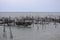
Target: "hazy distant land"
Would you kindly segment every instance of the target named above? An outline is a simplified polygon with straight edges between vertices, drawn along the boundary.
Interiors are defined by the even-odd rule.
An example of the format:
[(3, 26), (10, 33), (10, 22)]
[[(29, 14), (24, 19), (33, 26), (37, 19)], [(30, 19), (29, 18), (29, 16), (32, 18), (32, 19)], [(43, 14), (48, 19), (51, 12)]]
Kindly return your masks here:
[(0, 16), (5, 16), (6, 17), (10, 16), (14, 17), (19, 16), (50, 16), (48, 15), (60, 16), (60, 12), (0, 12)]

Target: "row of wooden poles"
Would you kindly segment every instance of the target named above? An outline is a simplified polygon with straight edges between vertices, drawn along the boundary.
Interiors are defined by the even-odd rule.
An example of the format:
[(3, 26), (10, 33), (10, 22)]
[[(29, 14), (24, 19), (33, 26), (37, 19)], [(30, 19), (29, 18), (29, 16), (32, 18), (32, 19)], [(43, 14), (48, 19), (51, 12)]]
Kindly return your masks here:
[[(5, 23), (5, 19), (3, 19), (3, 25), (4, 23), (3, 27), (4, 25), (3, 30), (3, 37), (7, 37), (6, 32), (6, 25), (4, 24), (10, 25), (9, 26), (10, 38), (13, 39), (13, 36), (11, 28), (11, 23), (8, 22), (8, 21)], [(8, 20), (10, 20), (10, 16), (9, 19)]]
[[(35, 24), (41, 24), (44, 25), (47, 21), (48, 23), (52, 22), (56, 25), (56, 23), (60, 23), (60, 18), (58, 19), (55, 18), (57, 17), (53, 18), (49, 18), (47, 17), (43, 18), (39, 18), (39, 17), (35, 19), (34, 17), (30, 18), (31, 17), (25, 17), (27, 18), (22, 18), (23, 20), (27, 20), (31, 21)], [(11, 26), (10, 24), (12, 23), (7, 21), (7, 23), (5, 23), (5, 18), (2, 18), (4, 23), (4, 27), (3, 32), (4, 32), (3, 36), (5, 37), (6, 36), (5, 33), (5, 24), (8, 24), (9, 25), (10, 35), (11, 40), (13, 37), (12, 33)], [(19, 22), (20, 19), (18, 18), (15, 19)], [(10, 17), (7, 19), (11, 21), (11, 17)], [(15, 20), (12, 21), (15, 22)], [(54, 27), (56, 28), (56, 26)], [(35, 21), (35, 22), (34, 23), (34, 21)], [(39, 22), (40, 22), (41, 23), (39, 23)], [(42, 28), (43, 30), (43, 27)]]
[[(4, 23), (3, 33), (3, 37), (7, 37), (6, 32), (6, 28), (5, 30), (6, 27)], [(11, 26), (9, 27), (10, 33), (10, 38), (13, 39), (13, 34), (12, 33)]]

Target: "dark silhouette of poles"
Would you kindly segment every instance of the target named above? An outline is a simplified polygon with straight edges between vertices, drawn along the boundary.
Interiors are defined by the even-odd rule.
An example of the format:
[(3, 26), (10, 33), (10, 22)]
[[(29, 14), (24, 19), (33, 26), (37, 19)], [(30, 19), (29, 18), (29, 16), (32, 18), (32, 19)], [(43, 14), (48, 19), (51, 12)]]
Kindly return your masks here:
[[(10, 37), (12, 40), (13, 36), (11, 28), (11, 23), (8, 23), (9, 28), (10, 32)], [(10, 15), (8, 20), (12, 20), (11, 19)]]
[(54, 23), (56, 29), (56, 16), (54, 20), (55, 20)]
[(3, 37), (6, 37), (6, 33), (5, 26), (5, 22), (4, 24), (5, 20), (3, 16), (2, 20), (3, 24)]
[(46, 19), (42, 18), (41, 23), (42, 27), (42, 31), (43, 29), (45, 24), (45, 20)]
[(33, 28), (35, 23), (33, 22), (35, 21), (33, 15), (32, 17), (33, 26)]

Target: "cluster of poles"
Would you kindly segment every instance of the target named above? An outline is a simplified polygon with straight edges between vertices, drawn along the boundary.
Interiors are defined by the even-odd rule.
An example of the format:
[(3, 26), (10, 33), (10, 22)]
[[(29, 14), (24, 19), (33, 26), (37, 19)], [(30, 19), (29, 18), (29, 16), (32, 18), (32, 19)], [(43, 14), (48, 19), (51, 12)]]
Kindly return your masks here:
[[(48, 16), (44, 17), (32, 17), (34, 16), (30, 17), (29, 16), (23, 17), (17, 17), (13, 18), (9, 16), (10, 17), (1, 17), (0, 20), (0, 26), (2, 23), (4, 27), (3, 28), (3, 32), (4, 32), (3, 36), (5, 37), (5, 27), (6, 25), (9, 26), (10, 34), (10, 38), (13, 38), (11, 27), (12, 25), (10, 24), (13, 24), (15, 26), (20, 26), (20, 25), (24, 26), (24, 28), (28, 27), (29, 25), (36, 24), (41, 24), (42, 25), (51, 23), (51, 22), (55, 24), (55, 29), (56, 27), (56, 23), (60, 23), (60, 15), (57, 19), (57, 17), (52, 18), (54, 17), (46, 17)], [(43, 28), (43, 27), (42, 26), (42, 28)]]

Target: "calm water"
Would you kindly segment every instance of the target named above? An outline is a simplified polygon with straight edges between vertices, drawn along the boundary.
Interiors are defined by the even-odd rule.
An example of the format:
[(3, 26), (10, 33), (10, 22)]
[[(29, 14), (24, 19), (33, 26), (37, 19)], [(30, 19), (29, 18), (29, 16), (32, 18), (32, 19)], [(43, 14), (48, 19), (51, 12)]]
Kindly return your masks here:
[[(56, 25), (57, 27), (55, 29), (55, 24), (54, 26), (52, 23), (48, 25), (42, 25), (44, 26), (38, 24), (38, 25), (33, 24), (35, 25), (32, 24), (31, 27), (33, 28), (24, 28), (16, 27), (12, 27), (12, 29), (13, 39), (10, 39), (10, 36), (9, 27), (6, 27), (6, 37), (3, 37), (3, 26), (0, 26), (0, 40), (60, 40), (60, 25), (58, 24)], [(43, 30), (42, 28), (43, 27)]]

